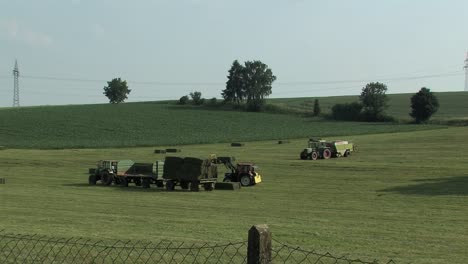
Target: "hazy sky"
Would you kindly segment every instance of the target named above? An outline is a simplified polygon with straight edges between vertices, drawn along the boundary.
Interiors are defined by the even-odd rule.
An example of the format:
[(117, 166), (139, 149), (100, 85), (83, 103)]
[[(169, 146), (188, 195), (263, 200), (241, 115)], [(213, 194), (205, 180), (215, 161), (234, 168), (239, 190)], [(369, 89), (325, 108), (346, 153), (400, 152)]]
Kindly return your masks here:
[(468, 0), (322, 0), (231, 0), (133, 0), (0, 0), (0, 107), (11, 106), (13, 102), (13, 85), (12, 70), (17, 57), (20, 70), (20, 106), (101, 103), (109, 102), (102, 92), (107, 80), (118, 77), (128, 80), (131, 91), (128, 101), (149, 101), (179, 98), (192, 91), (201, 91), (205, 98), (218, 97), (225, 85), (227, 72), (233, 60), (260, 60), (269, 65), (277, 77), (271, 98), (359, 94), (362, 87), (369, 81), (382, 81), (388, 85), (389, 93), (414, 93), (424, 85), (434, 91), (461, 91), (464, 86), (463, 63), (468, 46)]

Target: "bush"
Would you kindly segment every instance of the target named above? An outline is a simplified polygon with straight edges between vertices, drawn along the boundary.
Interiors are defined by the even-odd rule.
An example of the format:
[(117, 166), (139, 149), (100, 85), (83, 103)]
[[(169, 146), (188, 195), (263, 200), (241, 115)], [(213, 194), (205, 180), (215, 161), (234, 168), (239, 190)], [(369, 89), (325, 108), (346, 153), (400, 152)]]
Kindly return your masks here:
[(354, 103), (336, 104), (332, 107), (332, 118), (336, 120), (353, 121), (360, 121), (362, 117), (361, 116), (361, 111), (363, 107), (363, 105), (357, 102), (352, 102)]
[(192, 98), (192, 101), (194, 105), (202, 105), (204, 103), (204, 99), (200, 96), (202, 96), (201, 92), (195, 91), (190, 93), (190, 97)]

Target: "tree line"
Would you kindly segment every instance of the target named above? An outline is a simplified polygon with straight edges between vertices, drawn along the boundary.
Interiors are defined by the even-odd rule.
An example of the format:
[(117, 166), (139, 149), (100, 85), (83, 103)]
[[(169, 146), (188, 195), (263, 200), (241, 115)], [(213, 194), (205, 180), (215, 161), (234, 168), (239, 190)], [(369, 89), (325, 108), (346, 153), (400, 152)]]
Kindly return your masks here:
[[(221, 92), (223, 100), (223, 104), (230, 104), (234, 107), (239, 108), (243, 106), (249, 111), (262, 111), (265, 104), (265, 98), (272, 94), (272, 84), (277, 78), (266, 64), (258, 60), (250, 61), (245, 61), (242, 65), (238, 60), (234, 60), (228, 72), (226, 86)], [(355, 121), (379, 122), (386, 121), (393, 121), (392, 117), (387, 115), (384, 111), (388, 108), (387, 85), (377, 82), (372, 82), (363, 87), (358, 101), (350, 103), (336, 104), (332, 107), (330, 118), (338, 120)], [(422, 123), (428, 121), (433, 114), (437, 112), (439, 105), (437, 98), (428, 88), (424, 87), (411, 97), (411, 112), (408, 114), (414, 119), (416, 123)], [(119, 78), (114, 78), (105, 85), (103, 94), (108, 98), (110, 103), (114, 104), (123, 103), (131, 92), (126, 81)], [(182, 105), (188, 104), (199, 105), (206, 104), (207, 100), (203, 98), (201, 92), (195, 91), (183, 96), (179, 99), (178, 103)], [(313, 116), (320, 116), (321, 112), (319, 100), (315, 98), (312, 113)], [(208, 105), (217, 105), (217, 98), (212, 98), (208, 101)]]

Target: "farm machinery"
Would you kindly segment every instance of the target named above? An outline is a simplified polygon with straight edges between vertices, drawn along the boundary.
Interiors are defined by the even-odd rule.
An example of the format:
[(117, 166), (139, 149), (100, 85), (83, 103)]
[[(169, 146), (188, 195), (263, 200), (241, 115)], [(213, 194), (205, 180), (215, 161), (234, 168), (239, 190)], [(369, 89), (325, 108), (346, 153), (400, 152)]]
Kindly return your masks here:
[(103, 185), (108, 186), (112, 184), (128, 187), (129, 183), (133, 183), (137, 186), (141, 186), (144, 188), (150, 188), (150, 184), (154, 184), (158, 187), (166, 187), (166, 190), (171, 191), (178, 185), (183, 189), (189, 189), (193, 191), (198, 191), (200, 186), (209, 191), (213, 190), (214, 185), (217, 180), (217, 166), (208, 159), (203, 160), (194, 158), (166, 157), (165, 162), (157, 161), (153, 163), (136, 163), (131, 160), (99, 160), (96, 168), (89, 169), (89, 176), (88, 181), (90, 185), (95, 185), (99, 180)]
[(308, 147), (303, 150), (300, 154), (300, 158), (304, 160), (309, 159), (313, 160), (322, 159), (328, 159), (332, 157), (348, 157), (354, 150), (354, 143), (347, 141), (328, 141), (321, 139), (309, 139), (308, 143)]
[(247, 186), (254, 185), (262, 181), (260, 174), (255, 171), (257, 167), (251, 162), (234, 163), (235, 159), (234, 157), (217, 157), (213, 156), (213, 162), (217, 164), (224, 164), (225, 166), (230, 172), (225, 173), (224, 177), (223, 182), (240, 182), (242, 186)]
[(161, 187), (163, 186), (163, 181), (159, 178), (163, 172), (164, 162), (159, 161), (152, 163), (136, 163), (131, 160), (99, 160), (96, 168), (89, 169), (89, 174), (88, 183), (91, 185), (95, 185), (99, 181), (104, 185), (110, 185), (113, 183), (127, 187), (129, 183), (133, 183), (138, 186), (142, 186), (144, 188), (149, 188), (151, 183)]

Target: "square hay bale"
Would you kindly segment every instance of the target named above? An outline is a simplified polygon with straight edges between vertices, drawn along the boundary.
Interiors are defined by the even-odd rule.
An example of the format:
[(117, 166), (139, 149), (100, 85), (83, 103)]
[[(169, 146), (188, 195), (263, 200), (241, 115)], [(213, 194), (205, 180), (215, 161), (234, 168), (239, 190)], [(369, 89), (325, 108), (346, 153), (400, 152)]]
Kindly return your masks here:
[(234, 147), (241, 147), (245, 145), (242, 143), (231, 143), (231, 146)]
[(163, 173), (163, 178), (168, 179), (177, 179), (180, 173), (179, 171), (180, 171), (184, 163), (184, 159), (180, 157), (166, 157), (165, 159)]
[(291, 142), (288, 140), (280, 140), (279, 139), (278, 144), (286, 144)]
[(172, 148), (168, 149), (167, 149), (164, 151), (173, 153), (180, 152), (181, 152), (181, 149), (177, 149)]
[(217, 182), (215, 185), (215, 189), (218, 190), (238, 190), (242, 187), (241, 186), (240, 182)]
[(166, 152), (166, 150), (156, 149), (155, 148), (154, 153), (159, 154), (165, 154)]

